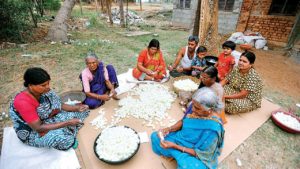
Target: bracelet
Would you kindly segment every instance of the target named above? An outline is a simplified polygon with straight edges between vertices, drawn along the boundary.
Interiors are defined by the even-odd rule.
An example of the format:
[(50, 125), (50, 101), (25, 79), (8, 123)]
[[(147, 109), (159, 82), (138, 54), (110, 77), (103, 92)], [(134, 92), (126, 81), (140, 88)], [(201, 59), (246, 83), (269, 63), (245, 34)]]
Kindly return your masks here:
[(182, 150), (183, 154), (185, 151), (185, 147), (183, 147)]
[(168, 127), (169, 131), (170, 133), (172, 129), (171, 127)]

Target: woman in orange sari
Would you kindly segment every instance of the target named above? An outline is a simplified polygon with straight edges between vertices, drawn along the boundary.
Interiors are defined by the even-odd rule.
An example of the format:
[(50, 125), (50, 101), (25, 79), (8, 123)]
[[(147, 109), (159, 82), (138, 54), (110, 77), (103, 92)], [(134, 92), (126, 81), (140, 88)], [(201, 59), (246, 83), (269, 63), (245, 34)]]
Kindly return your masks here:
[(149, 44), (148, 47), (140, 52), (138, 59), (137, 67), (133, 69), (133, 76), (137, 79), (142, 81), (144, 80), (161, 81), (166, 75), (166, 65), (163, 57), (159, 47), (159, 41), (155, 39), (152, 39)]

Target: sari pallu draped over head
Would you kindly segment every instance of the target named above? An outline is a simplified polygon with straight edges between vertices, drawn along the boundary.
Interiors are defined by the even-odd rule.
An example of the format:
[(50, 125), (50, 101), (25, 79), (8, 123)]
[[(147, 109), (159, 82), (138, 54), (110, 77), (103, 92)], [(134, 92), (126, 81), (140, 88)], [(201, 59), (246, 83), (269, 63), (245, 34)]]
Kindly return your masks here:
[[(108, 89), (105, 82), (106, 81), (104, 75), (104, 66), (103, 62), (101, 62), (98, 64), (98, 68), (97, 68), (92, 81), (88, 84), (90, 84), (90, 91), (91, 93), (95, 93), (101, 95), (105, 94), (108, 90)], [(107, 65), (106, 68), (108, 73), (109, 79), (112, 84), (116, 89), (119, 85), (116, 73), (114, 67), (111, 65)], [(90, 97), (88, 97), (84, 100), (84, 104), (88, 105), (91, 108), (95, 108), (100, 106), (104, 104), (104, 101), (95, 99)]]
[(213, 169), (217, 168), (218, 162), (218, 157), (220, 154), (223, 146), (224, 130), (219, 118), (215, 117), (209, 119), (191, 118), (188, 117), (183, 119), (183, 124), (182, 129), (176, 132), (172, 132), (165, 137), (165, 140), (170, 141), (182, 146), (189, 148), (194, 149), (197, 155), (196, 157), (189, 154), (185, 152), (182, 152), (176, 149), (163, 149), (160, 145), (160, 140), (157, 135), (157, 133), (152, 133), (152, 148), (155, 153), (168, 157), (172, 157), (176, 159), (179, 169), (184, 169), (182, 168), (191, 169), (208, 168)]
[[(54, 148), (60, 150), (67, 150), (73, 146), (79, 129), (82, 125), (73, 126), (69, 126), (53, 130), (49, 130), (48, 132), (43, 133), (39, 133), (31, 128), (22, 118), (14, 107), (13, 104), (13, 100), (10, 105), (10, 109), (9, 112), (14, 125), (14, 128), (18, 137), (22, 142), (31, 146), (38, 147), (43, 147)], [(37, 108), (37, 112), (40, 119), (43, 124), (52, 124), (67, 121), (74, 118), (79, 118), (82, 122), (88, 115), (88, 111), (84, 112), (67, 112), (61, 109), (61, 101), (59, 97), (55, 93), (52, 89), (47, 93), (41, 95), (39, 102), (39, 107)]]
[[(141, 62), (143, 66), (144, 67), (152, 71), (156, 71), (159, 73), (153, 78), (157, 79), (161, 79), (165, 77), (166, 75), (166, 67), (165, 62), (162, 55), (161, 51), (156, 52), (153, 57), (150, 57), (148, 53), (148, 49), (144, 49), (140, 54), (138, 60), (138, 62)], [(140, 71), (137, 67), (133, 69), (133, 76), (137, 79), (139, 79), (144, 72)]]

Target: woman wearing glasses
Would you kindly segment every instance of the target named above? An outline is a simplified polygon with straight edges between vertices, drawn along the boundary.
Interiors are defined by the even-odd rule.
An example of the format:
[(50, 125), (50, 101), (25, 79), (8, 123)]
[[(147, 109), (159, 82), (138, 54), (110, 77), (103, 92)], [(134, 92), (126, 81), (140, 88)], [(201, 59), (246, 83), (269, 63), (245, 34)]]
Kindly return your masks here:
[(16, 95), (14, 99), (11, 103), (9, 112), (14, 125), (14, 128), (19, 139), (25, 144), (36, 147), (46, 147), (61, 150), (67, 150), (71, 148), (77, 148), (78, 144), (76, 140), (76, 136), (80, 127), (83, 125), (83, 121), (88, 115), (88, 106), (84, 105), (76, 105), (74, 106), (63, 104), (60, 99), (50, 87), (50, 75), (43, 69), (34, 67), (27, 69), (24, 75), (24, 83), (25, 89)]
[(149, 44), (147, 48), (141, 51), (138, 57), (137, 66), (137, 67), (133, 69), (133, 76), (137, 79), (142, 81), (144, 80), (161, 81), (166, 75), (166, 66), (160, 47), (159, 41), (155, 39), (152, 39)]

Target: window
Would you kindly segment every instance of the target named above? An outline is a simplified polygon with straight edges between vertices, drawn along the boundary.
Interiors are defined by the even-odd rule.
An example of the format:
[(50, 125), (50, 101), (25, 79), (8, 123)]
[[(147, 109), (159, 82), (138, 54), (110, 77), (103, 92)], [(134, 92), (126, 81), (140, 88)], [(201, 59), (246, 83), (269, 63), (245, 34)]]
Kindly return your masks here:
[(191, 6), (191, 0), (179, 0), (179, 2), (177, 4), (177, 8), (183, 9), (188, 8), (188, 10)]
[(272, 0), (272, 3), (269, 12), (270, 15), (289, 15), (293, 16), (296, 15), (297, 11), (297, 9), (299, 6), (299, 0)]
[(218, 7), (219, 5), (219, 10), (224, 11), (231, 11), (229, 12), (233, 11), (234, 1), (235, 0), (219, 0)]

